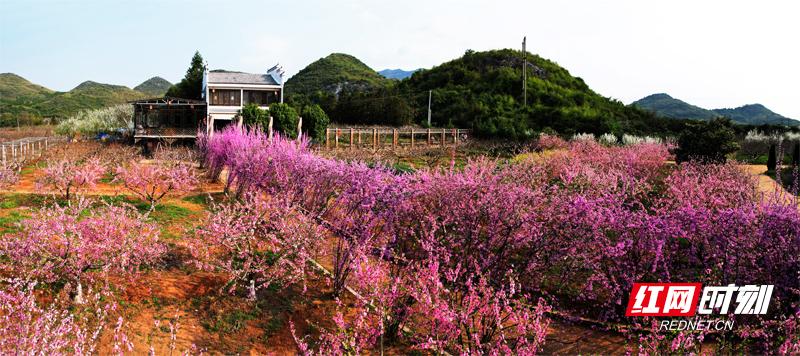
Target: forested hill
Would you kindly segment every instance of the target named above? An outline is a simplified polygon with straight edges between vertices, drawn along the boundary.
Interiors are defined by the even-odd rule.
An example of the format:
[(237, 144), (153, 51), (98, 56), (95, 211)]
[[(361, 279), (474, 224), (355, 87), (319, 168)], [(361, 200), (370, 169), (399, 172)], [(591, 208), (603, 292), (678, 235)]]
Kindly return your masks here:
[(676, 119), (688, 119), (709, 120), (721, 115), (714, 112), (688, 103), (678, 99), (674, 98), (667, 94), (663, 93), (649, 95), (630, 104), (655, 113), (664, 117)]
[(714, 109), (713, 111), (718, 114), (729, 118), (733, 121), (743, 124), (756, 125), (770, 124), (771, 125), (779, 125), (800, 126), (800, 121), (788, 118), (772, 111), (760, 104), (751, 104), (731, 109)]
[[(645, 111), (602, 96), (595, 92), (580, 78), (574, 76), (554, 62), (533, 54), (527, 54), (527, 107), (524, 103), (522, 78), (523, 56), (519, 50), (504, 49), (481, 52), (468, 51), (461, 57), (426, 70), (422, 70), (398, 84), (397, 91), (407, 97), (413, 108), (424, 109), (427, 104), (427, 91), (432, 89), (432, 125), (437, 126), (450, 126), (475, 129), (477, 133), (487, 136), (514, 137), (525, 137), (533, 135), (537, 131), (552, 129), (565, 134), (584, 132), (600, 134), (607, 132), (671, 132), (678, 129), (681, 124), (676, 125)], [(416, 122), (422, 122), (426, 116), (426, 110), (418, 110), (414, 116)]]
[(800, 121), (793, 120), (773, 112), (761, 104), (750, 104), (735, 108), (717, 109), (705, 109), (672, 97), (664, 93), (650, 95), (634, 102), (631, 105), (653, 112), (658, 115), (669, 118), (676, 119), (686, 119), (709, 120), (718, 117), (725, 117), (731, 119), (733, 122), (744, 125), (785, 125), (796, 126), (800, 125)]
[(145, 81), (133, 88), (135, 90), (149, 95), (153, 97), (159, 97), (164, 96), (167, 91), (173, 84), (165, 79), (158, 76), (155, 76)]
[(10, 122), (16, 123), (16, 119), (20, 117), (22, 124), (33, 124), (41, 122), (42, 118), (65, 118), (82, 110), (95, 109), (118, 104), (152, 95), (137, 91), (124, 86), (99, 83), (92, 81), (85, 81), (68, 92), (57, 92), (31, 82), (22, 77), (12, 73), (1, 73), (0, 78), (0, 125), (6, 125)]
[(347, 54), (339, 53), (333, 53), (310, 64), (285, 82), (286, 96), (299, 95), (311, 96), (321, 92), (335, 95), (343, 91), (366, 90), (389, 85), (390, 81), (365, 64), (355, 57)]

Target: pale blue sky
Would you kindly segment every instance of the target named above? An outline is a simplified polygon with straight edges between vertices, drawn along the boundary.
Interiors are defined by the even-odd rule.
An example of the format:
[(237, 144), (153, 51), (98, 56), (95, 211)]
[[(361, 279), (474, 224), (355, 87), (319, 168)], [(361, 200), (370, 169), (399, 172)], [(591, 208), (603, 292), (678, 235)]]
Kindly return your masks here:
[(354, 1), (64, 1), (0, 0), (0, 72), (13, 72), (55, 90), (68, 90), (85, 80), (133, 86), (156, 74), (174, 82), (181, 78), (195, 49), (200, 51), (212, 67), (260, 73), (280, 61), (290, 76), (312, 61), (336, 51), (354, 55), (375, 69), (429, 67), (461, 55), (467, 49), (518, 48), (523, 34), (528, 36), (529, 50), (560, 63), (600, 93), (628, 103), (651, 93), (663, 92), (707, 108), (730, 107), (759, 102), (784, 115), (800, 119), (800, 40), (800, 1), (644, 1), (640, 0), (610, 1)]

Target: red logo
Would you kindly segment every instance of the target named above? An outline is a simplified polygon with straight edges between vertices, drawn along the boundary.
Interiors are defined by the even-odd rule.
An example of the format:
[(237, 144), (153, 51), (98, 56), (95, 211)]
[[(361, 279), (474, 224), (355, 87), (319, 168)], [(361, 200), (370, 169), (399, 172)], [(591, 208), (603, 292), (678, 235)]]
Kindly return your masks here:
[(634, 283), (630, 296), (628, 305), (626, 311), (626, 316), (694, 316), (701, 288), (701, 283)]

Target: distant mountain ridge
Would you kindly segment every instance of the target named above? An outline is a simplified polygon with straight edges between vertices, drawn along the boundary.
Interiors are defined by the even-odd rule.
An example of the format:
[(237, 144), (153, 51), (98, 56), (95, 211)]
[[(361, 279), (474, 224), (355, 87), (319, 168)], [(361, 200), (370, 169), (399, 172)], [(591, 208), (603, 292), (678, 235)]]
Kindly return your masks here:
[(772, 111), (760, 104), (750, 104), (731, 109), (727, 108), (721, 109), (713, 109), (712, 111), (718, 114), (729, 118), (734, 121), (739, 122), (757, 125), (764, 124), (772, 124), (779, 125), (788, 123), (791, 126), (800, 126), (800, 121), (788, 118)]
[(159, 77), (154, 77), (137, 86), (141, 91), (118, 85), (99, 83), (91, 80), (82, 82), (74, 88), (65, 92), (57, 92), (40, 85), (33, 83), (22, 77), (13, 73), (1, 73), (0, 78), (0, 114), (4, 117), (17, 117), (21, 115), (44, 117), (65, 118), (82, 110), (95, 109), (127, 102), (133, 100), (163, 95), (160, 87), (169, 82)]
[(718, 117), (726, 117), (737, 123), (751, 125), (760, 125), (764, 124), (781, 125), (800, 126), (800, 121), (788, 118), (773, 112), (761, 104), (750, 104), (735, 108), (713, 109), (710, 110), (696, 106), (672, 97), (664, 92), (647, 96), (632, 103), (631, 105), (653, 112), (661, 116), (674, 119), (686, 119), (709, 120)]
[(408, 71), (400, 69), (385, 69), (377, 72), (379, 74), (389, 79), (393, 79), (400, 80), (410, 77), (414, 73), (421, 69), (416, 69)]

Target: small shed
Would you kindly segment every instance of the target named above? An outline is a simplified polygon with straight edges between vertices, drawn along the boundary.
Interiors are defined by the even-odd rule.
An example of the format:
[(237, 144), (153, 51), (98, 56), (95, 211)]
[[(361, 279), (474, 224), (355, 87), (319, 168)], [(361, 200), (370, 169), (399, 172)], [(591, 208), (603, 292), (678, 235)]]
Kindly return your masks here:
[(134, 107), (134, 138), (135, 142), (148, 139), (172, 142), (182, 139), (196, 139), (198, 130), (205, 127), (207, 116), (207, 106), (206, 101), (168, 97), (160, 98), (144, 99), (131, 102)]

